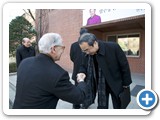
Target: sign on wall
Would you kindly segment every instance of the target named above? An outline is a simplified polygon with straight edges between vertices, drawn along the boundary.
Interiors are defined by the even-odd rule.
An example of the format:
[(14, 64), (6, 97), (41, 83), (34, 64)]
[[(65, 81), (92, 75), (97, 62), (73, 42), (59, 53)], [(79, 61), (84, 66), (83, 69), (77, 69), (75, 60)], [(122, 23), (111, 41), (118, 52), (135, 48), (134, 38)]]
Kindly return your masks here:
[(134, 16), (145, 14), (145, 9), (84, 9), (83, 12), (83, 26), (96, 24), (100, 24), (98, 23), (114, 20), (124, 18)]

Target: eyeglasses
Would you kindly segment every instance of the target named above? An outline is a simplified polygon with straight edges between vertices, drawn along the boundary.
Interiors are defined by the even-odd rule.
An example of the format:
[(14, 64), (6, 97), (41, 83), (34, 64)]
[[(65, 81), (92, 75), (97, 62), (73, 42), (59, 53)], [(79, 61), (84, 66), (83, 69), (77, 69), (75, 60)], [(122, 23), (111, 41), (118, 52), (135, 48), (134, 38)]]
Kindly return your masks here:
[(65, 46), (56, 45), (53, 47), (57, 47), (60, 48), (64, 50), (65, 48)]
[(82, 50), (82, 52), (86, 53), (87, 51), (88, 53), (89, 49), (84, 49), (86, 50)]
[(94, 49), (92, 48), (94, 47), (90, 46), (89, 47), (82, 50), (82, 52), (86, 53), (90, 52), (90, 50)]

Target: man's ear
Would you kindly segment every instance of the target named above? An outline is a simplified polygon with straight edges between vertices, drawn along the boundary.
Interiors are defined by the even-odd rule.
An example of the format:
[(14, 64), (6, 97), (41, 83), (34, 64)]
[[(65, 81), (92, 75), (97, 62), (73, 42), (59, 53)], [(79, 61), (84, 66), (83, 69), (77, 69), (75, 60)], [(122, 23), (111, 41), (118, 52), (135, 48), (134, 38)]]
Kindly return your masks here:
[(98, 42), (96, 40), (94, 43), (94, 46), (98, 46)]

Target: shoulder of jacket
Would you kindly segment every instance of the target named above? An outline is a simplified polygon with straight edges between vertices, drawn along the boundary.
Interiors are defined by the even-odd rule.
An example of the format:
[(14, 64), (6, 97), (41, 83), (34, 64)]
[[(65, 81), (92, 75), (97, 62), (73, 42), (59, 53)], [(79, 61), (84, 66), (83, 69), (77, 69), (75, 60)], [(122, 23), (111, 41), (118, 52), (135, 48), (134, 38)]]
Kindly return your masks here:
[(17, 48), (17, 50), (19, 50), (23, 49), (23, 46), (21, 45), (20, 44)]
[(75, 42), (71, 44), (74, 46), (79, 44), (77, 43), (79, 42)]
[(60, 72), (66, 72), (61, 66), (56, 63), (55, 63), (52, 65), (56, 68), (55, 69), (62, 71)]
[(34, 49), (36, 49), (32, 46), (29, 48)]
[(107, 45), (112, 46), (118, 46), (118, 43), (114, 42), (106, 42)]

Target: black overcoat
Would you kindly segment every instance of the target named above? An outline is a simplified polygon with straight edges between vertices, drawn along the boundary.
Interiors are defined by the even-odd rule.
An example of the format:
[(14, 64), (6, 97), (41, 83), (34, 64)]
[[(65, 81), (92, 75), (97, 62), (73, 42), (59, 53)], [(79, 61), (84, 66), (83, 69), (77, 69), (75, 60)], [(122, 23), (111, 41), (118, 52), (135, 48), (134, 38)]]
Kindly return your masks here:
[(16, 61), (17, 69), (19, 65), (23, 59), (30, 57), (35, 56), (36, 53), (34, 48), (32, 46), (27, 48), (28, 47), (26, 47), (23, 45), (22, 45), (18, 47), (16, 51)]
[(77, 87), (72, 84), (69, 80), (69, 76), (67, 72), (57, 64), (48, 56), (44, 54), (39, 54), (38, 56), (34, 57), (27, 58), (21, 62), (21, 63), (18, 69), (17, 76), (16, 94), (15, 101), (13, 107), (15, 109), (55, 109), (57, 104), (58, 100), (61, 99), (68, 102), (76, 104), (81, 104), (85, 98), (86, 94), (86, 85), (84, 82), (80, 82)]
[(76, 83), (77, 78), (78, 77), (76, 77), (79, 72), (79, 69), (82, 62), (82, 52), (78, 42), (76, 42), (72, 44), (70, 50), (70, 58), (73, 63), (73, 68), (72, 79), (75, 80)]
[[(97, 50), (96, 58), (98, 65), (102, 70), (102, 72), (107, 82), (111, 89), (118, 98), (119, 93), (123, 90), (123, 86), (128, 86), (132, 83), (130, 70), (128, 62), (126, 57), (124, 53), (118, 44), (113, 42), (108, 42), (98, 41), (99, 48), (98, 52)], [(80, 68), (80, 72), (82, 72), (86, 73), (88, 57), (88, 55), (84, 55), (83, 59), (83, 63)]]

